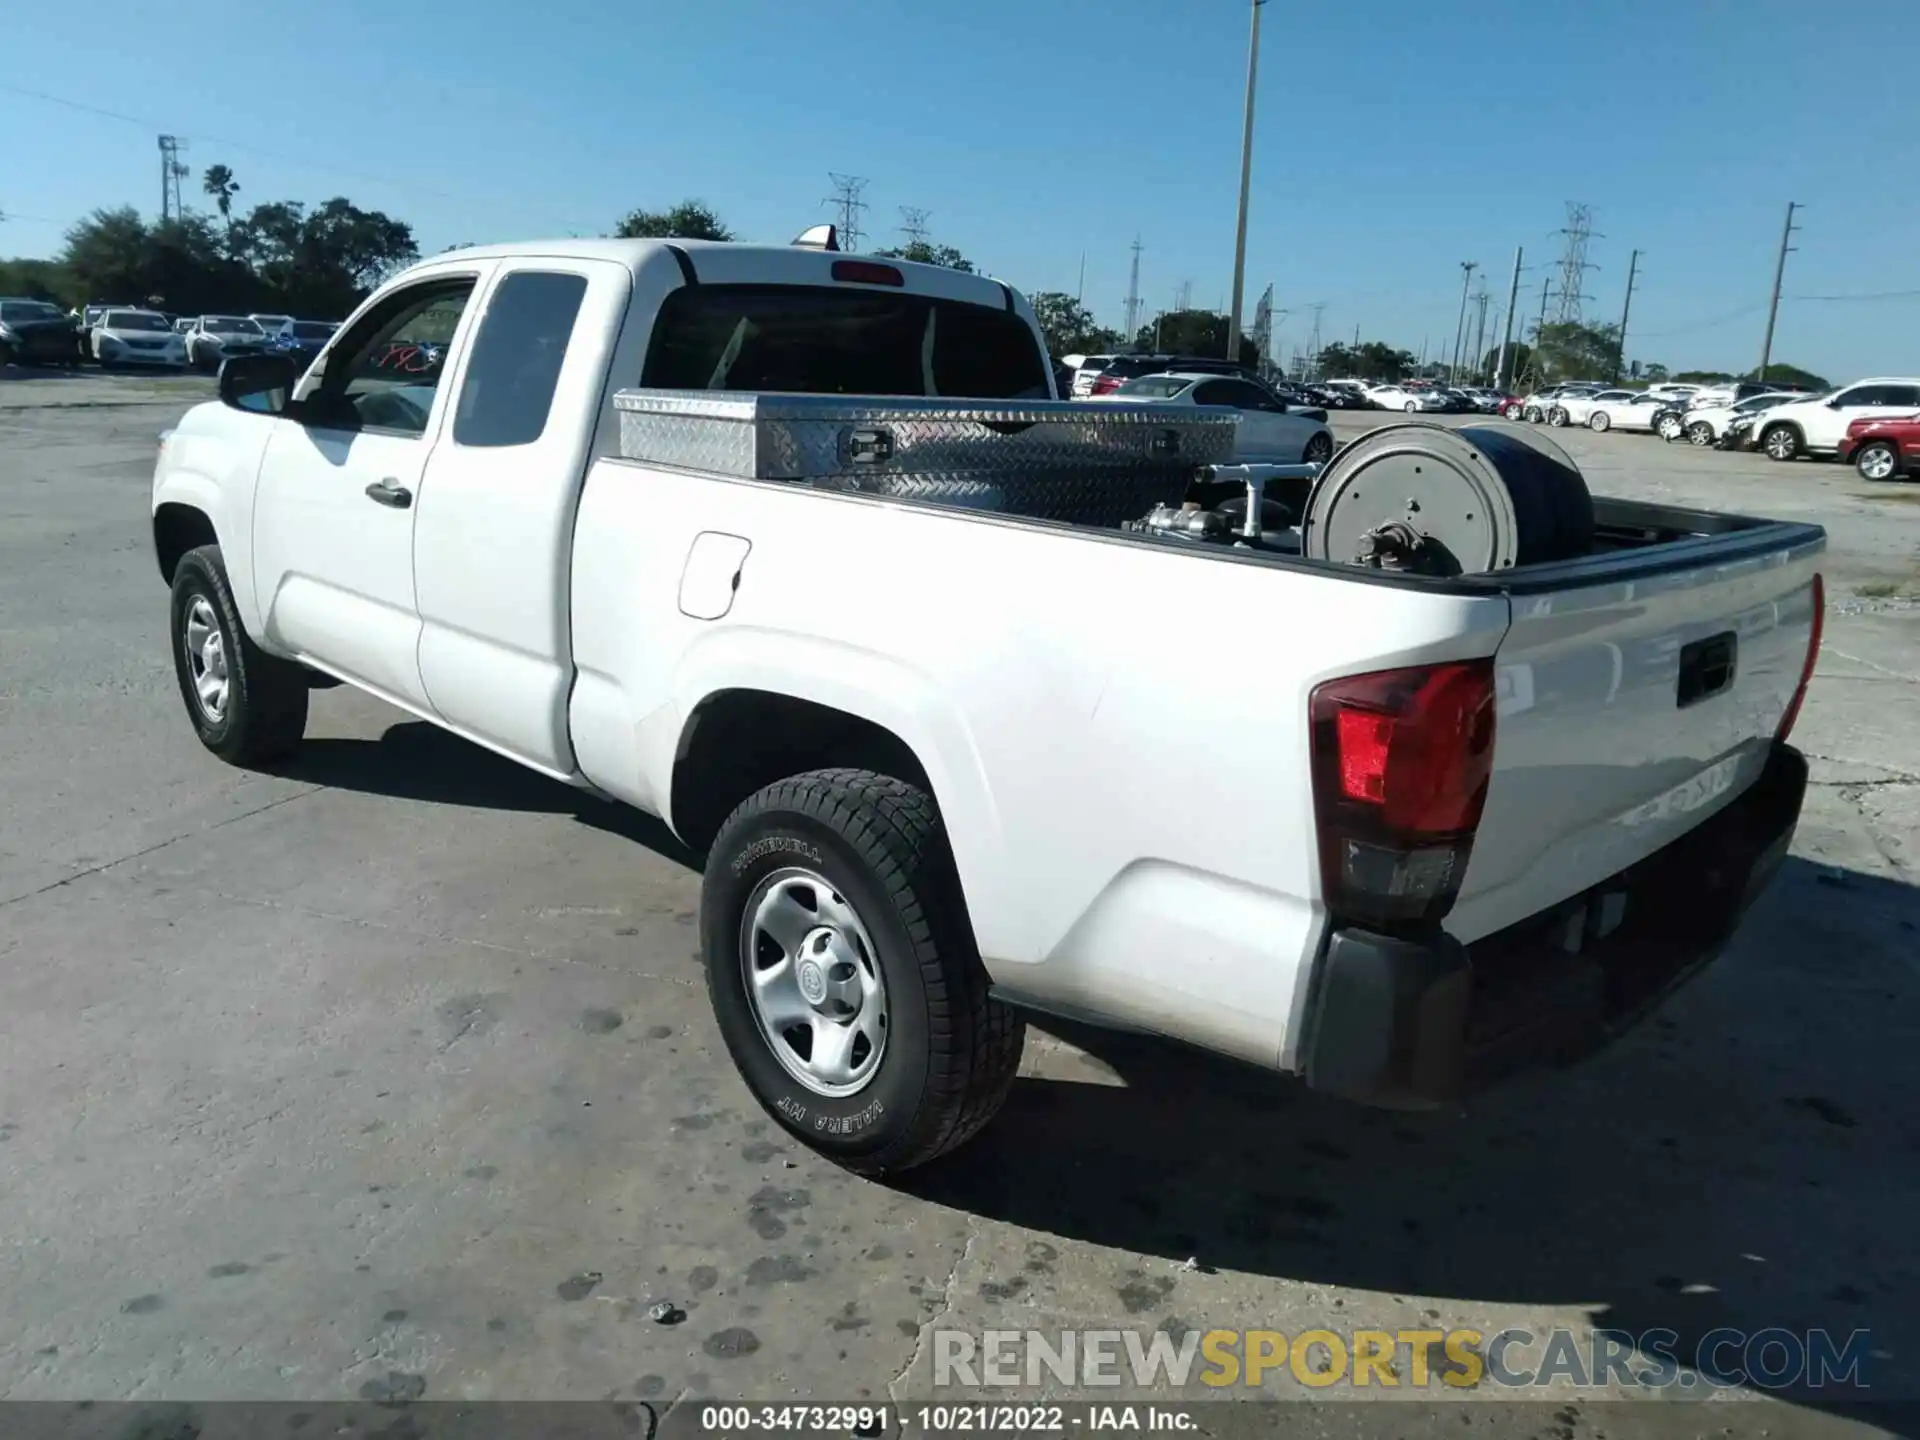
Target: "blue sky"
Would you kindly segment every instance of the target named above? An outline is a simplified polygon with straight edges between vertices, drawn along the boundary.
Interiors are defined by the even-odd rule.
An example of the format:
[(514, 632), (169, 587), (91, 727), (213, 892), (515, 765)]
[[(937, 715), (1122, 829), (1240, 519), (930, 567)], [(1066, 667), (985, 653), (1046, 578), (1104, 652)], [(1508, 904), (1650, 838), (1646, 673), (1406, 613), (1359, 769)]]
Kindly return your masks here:
[[(52, 254), (70, 220), (100, 205), (158, 209), (158, 129), (188, 137), (195, 172), (222, 160), (238, 172), (243, 202), (342, 195), (412, 222), (422, 247), (607, 230), (626, 209), (703, 196), (746, 238), (780, 242), (823, 218), (830, 169), (865, 176), (873, 245), (895, 242), (901, 205), (927, 208), (933, 235), (1024, 290), (1078, 289), (1106, 323), (1119, 322), (1135, 234), (1148, 314), (1190, 282), (1194, 304), (1222, 304), (1230, 282), (1247, 25), (1245, 0), (714, 0), (689, 3), (492, 0), (332, 0), (318, 5), (94, 2), (10, 7), (0, 101), (0, 253)], [(1532, 317), (1569, 199), (1594, 206), (1590, 317), (1618, 319), (1630, 249), (1643, 250), (1628, 354), (1678, 367), (1754, 365), (1785, 202), (1807, 204), (1785, 285), (1791, 299), (1783, 308), (1773, 354), (1834, 377), (1920, 370), (1920, 189), (1912, 183), (1920, 140), (1903, 71), (1877, 69), (1862, 42), (1912, 35), (1913, 0), (1834, 11), (1799, 0), (1587, 0), (1491, 6), (1459, 0), (1272, 0), (1265, 12), (1248, 257), (1248, 306), (1269, 281), (1283, 310), (1278, 350), (1305, 340), (1318, 301), (1323, 335), (1450, 348), (1464, 260), (1479, 260), (1502, 307), (1516, 244), (1527, 248), (1520, 312)], [(19, 86), (153, 123), (130, 123), (28, 97)]]

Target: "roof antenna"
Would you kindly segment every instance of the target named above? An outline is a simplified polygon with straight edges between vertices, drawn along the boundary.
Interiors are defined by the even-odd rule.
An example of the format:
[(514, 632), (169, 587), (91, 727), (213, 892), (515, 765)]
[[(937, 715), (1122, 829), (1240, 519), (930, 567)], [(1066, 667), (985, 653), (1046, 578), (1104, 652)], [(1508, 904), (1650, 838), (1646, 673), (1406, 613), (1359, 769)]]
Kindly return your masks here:
[(836, 227), (828, 223), (812, 226), (804, 231), (791, 242), (793, 246), (828, 251), (840, 251)]

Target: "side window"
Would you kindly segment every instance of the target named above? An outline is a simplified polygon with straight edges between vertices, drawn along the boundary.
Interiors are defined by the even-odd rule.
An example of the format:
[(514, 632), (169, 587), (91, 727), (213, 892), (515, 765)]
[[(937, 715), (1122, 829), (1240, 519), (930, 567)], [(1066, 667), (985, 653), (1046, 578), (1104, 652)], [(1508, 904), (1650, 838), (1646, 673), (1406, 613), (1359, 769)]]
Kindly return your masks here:
[(1218, 380), (1201, 382), (1194, 389), (1194, 404), (1204, 406), (1230, 406), (1236, 404), (1232, 393), (1233, 387), (1230, 382)]
[(318, 389), (307, 398), (305, 422), (322, 428), (367, 429), (417, 436), (424, 432), (454, 333), (476, 283), (470, 276), (455, 279), (426, 281), (396, 293), (364, 317), (331, 348)]
[(1837, 404), (1840, 408), (1882, 405), (1883, 387), (1870, 385), (1855, 387), (1840, 394), (1837, 398)]
[(510, 274), (494, 289), (473, 343), (454, 417), (453, 443), (471, 447), (502, 447), (532, 444), (544, 433), (568, 344), (588, 285), (584, 276), (569, 273), (521, 271)]
[(1901, 385), (1885, 387), (1889, 393), (1886, 403), (1891, 406), (1904, 409), (1920, 406), (1920, 386)]

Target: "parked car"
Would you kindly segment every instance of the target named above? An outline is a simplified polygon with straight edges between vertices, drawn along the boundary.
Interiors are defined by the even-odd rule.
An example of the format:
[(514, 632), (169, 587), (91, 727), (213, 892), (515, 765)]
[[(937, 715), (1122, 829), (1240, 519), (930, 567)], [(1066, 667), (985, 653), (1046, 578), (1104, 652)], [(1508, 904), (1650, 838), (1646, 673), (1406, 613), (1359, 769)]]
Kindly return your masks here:
[(1700, 386), (1690, 398), (1690, 408), (1702, 408), (1726, 406), (1762, 394), (1787, 393), (1806, 398), (1811, 394), (1803, 387), (1754, 381), (1740, 381)]
[(200, 369), (213, 370), (228, 356), (261, 353), (271, 342), (259, 324), (252, 318), (228, 315), (207, 315), (199, 318), (183, 339), (188, 363)]
[(1781, 393), (1761, 393), (1728, 405), (1699, 407), (1681, 413), (1682, 432), (1691, 444), (1701, 447), (1716, 446), (1726, 435), (1728, 428), (1737, 419), (1745, 417), (1750, 420), (1764, 411), (1800, 398), (1796, 395)]
[(1069, 354), (1063, 358), (1063, 363), (1072, 371), (1070, 388), (1061, 390), (1062, 398), (1079, 398), (1089, 394), (1096, 379), (1117, 356), (1109, 354), (1089, 355)]
[(171, 324), (174, 331), (184, 337), (194, 329), (198, 322), (198, 317), (183, 317), (173, 317)]
[(81, 357), (79, 330), (71, 318), (55, 304), (28, 298), (0, 298), (0, 367), (10, 363), (74, 365)]
[(293, 317), (282, 314), (267, 314), (253, 313), (248, 316), (263, 332), (269, 338), (275, 337), (293, 323)]
[(1221, 359), (1163, 354), (1150, 355), (1125, 355), (1113, 357), (1097, 374), (1085, 392), (1076, 391), (1076, 397), (1110, 394), (1128, 380), (1146, 375), (1171, 373), (1225, 375), (1257, 381), (1258, 377), (1248, 367)]
[(296, 319), (276, 335), (269, 338), (268, 345), (293, 357), (303, 370), (314, 361), (338, 328), (337, 322), (321, 322)]
[(1843, 463), (1852, 462), (1862, 479), (1880, 481), (1908, 477), (1920, 461), (1920, 413), (1895, 417), (1854, 419), (1850, 424), (1837, 452), (1837, 458)]
[(1322, 388), (1333, 397), (1340, 408), (1353, 409), (1366, 409), (1375, 408), (1369, 396), (1369, 385), (1366, 381), (1355, 379), (1331, 379), (1320, 382)]
[(1837, 453), (1853, 421), (1920, 411), (1920, 379), (1909, 377), (1880, 377), (1856, 382), (1824, 396), (1797, 399), (1768, 409), (1753, 431), (1758, 448), (1775, 461), (1787, 461), (1803, 455), (1830, 456)]
[(1585, 396), (1598, 393), (1604, 387), (1593, 385), (1565, 383), (1539, 389), (1525, 397), (1522, 402), (1522, 419), (1539, 424), (1549, 419), (1555, 404), (1563, 396)]
[(1390, 383), (1375, 387), (1369, 394), (1370, 401), (1378, 408), (1413, 413), (1443, 413), (1450, 407), (1446, 397), (1433, 388), (1416, 388), (1396, 383)]
[(1658, 413), (1673, 408), (1661, 397), (1645, 393), (1619, 392), (1604, 392), (1591, 402), (1586, 411), (1586, 425), (1596, 433), (1614, 429), (1652, 434)]
[(1240, 413), (1236, 435), (1234, 462), (1323, 463), (1333, 455), (1334, 440), (1323, 409), (1293, 408), (1266, 385), (1239, 377), (1176, 372), (1140, 377), (1123, 383), (1115, 392), (1089, 398), (1096, 401), (1144, 403), (1169, 406), (1224, 406)]
[(184, 342), (162, 314), (150, 310), (127, 308), (105, 310), (90, 334), (91, 355), (103, 368), (126, 365), (184, 368), (187, 362)]
[(1558, 426), (1587, 425), (1596, 406), (1622, 400), (1634, 400), (1638, 392), (1621, 389), (1604, 389), (1596, 391), (1569, 388), (1556, 397), (1548, 411), (1548, 424)]
[[(238, 357), (161, 443), (151, 486), (152, 534), (184, 719), (206, 751), (256, 766), (299, 748), (317, 676), (364, 688), (534, 771), (655, 814), (706, 865), (696, 932), (718, 1036), (770, 1124), (850, 1171), (897, 1173), (958, 1148), (989, 1122), (1014, 1086), (1027, 1008), (1156, 1033), (1289, 1074), (1324, 1092), (1390, 1106), (1451, 1104), (1489, 1063), (1568, 1058), (1606, 1042), (1720, 954), (1788, 854), (1807, 786), (1807, 761), (1789, 742), (1817, 658), (1825, 533), (1817, 527), (1595, 497), (1596, 520), (1618, 538), (1567, 575), (1551, 563), (1438, 579), (1154, 535), (1104, 518), (979, 517), (957, 499), (872, 502), (756, 474), (734, 437), (759, 402), (811, 399), (821, 427), (888, 375), (912, 394), (1024, 397), (1046, 388), (1045, 345), (1027, 302), (983, 276), (796, 248), (593, 240), (467, 249), (408, 268), (369, 295), (335, 338), (324, 377), (289, 410), (296, 370), (285, 355)], [(469, 313), (438, 383), (393, 383), (372, 362), (434, 311)], [(996, 494), (1035, 488), (1039, 476), (975, 449)], [(1258, 738), (1210, 761), (1186, 749), (1235, 729)], [(376, 827), (361, 839), (370, 870), (405, 837)], [(658, 391), (707, 388), (707, 414)], [(901, 430), (940, 408), (916, 397)]]

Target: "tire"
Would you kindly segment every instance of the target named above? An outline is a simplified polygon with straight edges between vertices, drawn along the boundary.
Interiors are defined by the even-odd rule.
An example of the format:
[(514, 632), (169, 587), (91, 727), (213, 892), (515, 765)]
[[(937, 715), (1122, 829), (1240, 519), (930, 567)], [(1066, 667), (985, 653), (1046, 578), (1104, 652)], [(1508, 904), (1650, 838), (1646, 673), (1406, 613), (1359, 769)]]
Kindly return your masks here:
[(1899, 458), (1895, 447), (1883, 441), (1873, 441), (1862, 447), (1854, 458), (1854, 465), (1858, 474), (1866, 480), (1879, 482), (1896, 478), (1899, 471)]
[(1558, 428), (1565, 427), (1570, 424), (1570, 416), (1568, 411), (1562, 407), (1555, 406), (1547, 413), (1547, 422), (1552, 426)]
[(1405, 403), (1403, 407), (1404, 413), (1412, 414), (1417, 412), (1418, 406), (1416, 402), (1410, 401)]
[(1782, 462), (1794, 460), (1800, 452), (1800, 437), (1791, 425), (1779, 424), (1768, 428), (1761, 437), (1760, 446), (1771, 460)]
[[(811, 1148), (857, 1174), (895, 1173), (925, 1163), (966, 1143), (999, 1111), (1017, 1073), (1026, 1030), (1019, 1013), (990, 996), (942, 823), (931, 795), (907, 782), (859, 769), (822, 769), (781, 780), (750, 797), (724, 823), (710, 850), (702, 891), (702, 946), (709, 996), (721, 1034), (743, 1080), (772, 1119)], [(815, 1065), (817, 1036), (831, 1033), (841, 1015), (852, 1015), (840, 1063)], [(793, 964), (801, 949), (834, 961), (811, 971)], [(774, 940), (784, 908), (790, 940)], [(777, 1011), (762, 1007), (759, 993), (781, 1003)], [(769, 927), (754, 923), (760, 914), (777, 917)], [(780, 986), (783, 964), (794, 983)]]
[(1312, 464), (1324, 464), (1331, 458), (1334, 448), (1333, 439), (1330, 432), (1320, 431), (1308, 440), (1303, 453), (1303, 463)]
[(1680, 417), (1675, 415), (1662, 415), (1655, 428), (1659, 437), (1668, 442), (1681, 438), (1686, 432), (1684, 423)]
[[(258, 649), (240, 622), (218, 545), (205, 545), (185, 553), (175, 570), (170, 611), (171, 643), (182, 700), (200, 741), (210, 752), (235, 765), (252, 767), (293, 752), (303, 736), (308, 710), (308, 688), (302, 667)], [(219, 688), (202, 680), (210, 674), (225, 680), (217, 704), (212, 697)]]
[(1717, 438), (1711, 425), (1704, 421), (1695, 421), (1686, 427), (1686, 437), (1692, 446), (1704, 448), (1712, 446)]
[(1605, 433), (1611, 426), (1610, 416), (1602, 411), (1595, 411), (1589, 418), (1588, 427), (1595, 433)]
[(1503, 413), (1505, 418), (1511, 421), (1517, 421), (1525, 418), (1524, 408), (1516, 402), (1505, 407)]
[(4, 368), (17, 362), (18, 358), (11, 343), (0, 341), (0, 368)]
[(1540, 423), (1544, 417), (1538, 406), (1530, 406), (1523, 409), (1521, 418), (1530, 423)]

